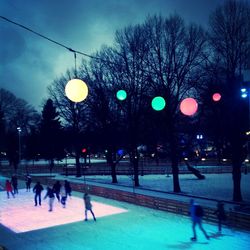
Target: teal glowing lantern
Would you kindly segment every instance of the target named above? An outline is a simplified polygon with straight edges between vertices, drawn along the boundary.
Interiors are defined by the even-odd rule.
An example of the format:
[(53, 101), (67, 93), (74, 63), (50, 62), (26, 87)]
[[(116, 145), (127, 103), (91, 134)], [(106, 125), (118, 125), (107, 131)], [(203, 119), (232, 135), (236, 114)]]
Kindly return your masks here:
[(118, 92), (117, 90), (116, 96), (118, 100), (122, 101), (126, 99), (127, 98), (127, 94), (125, 90), (119, 90)]
[(159, 96), (155, 97), (154, 97), (151, 103), (152, 108), (156, 111), (160, 111), (164, 109), (166, 104), (165, 99), (163, 97)]

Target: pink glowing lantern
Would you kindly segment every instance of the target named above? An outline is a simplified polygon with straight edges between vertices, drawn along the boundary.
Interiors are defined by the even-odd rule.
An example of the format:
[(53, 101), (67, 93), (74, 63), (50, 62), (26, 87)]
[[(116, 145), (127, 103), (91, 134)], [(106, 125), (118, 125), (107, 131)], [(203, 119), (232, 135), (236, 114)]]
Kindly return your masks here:
[(213, 101), (217, 102), (220, 101), (221, 97), (221, 94), (219, 93), (214, 93), (212, 97)]
[(197, 101), (193, 98), (185, 98), (185, 99), (181, 101), (180, 108), (181, 112), (185, 115), (190, 116), (194, 115), (196, 113), (198, 109), (198, 105)]

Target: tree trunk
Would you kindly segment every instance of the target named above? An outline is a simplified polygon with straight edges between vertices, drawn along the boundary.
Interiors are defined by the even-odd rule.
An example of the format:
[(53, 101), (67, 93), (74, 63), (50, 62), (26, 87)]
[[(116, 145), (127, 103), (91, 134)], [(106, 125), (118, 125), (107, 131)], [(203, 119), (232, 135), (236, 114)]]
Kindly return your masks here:
[(241, 166), (237, 164), (233, 164), (233, 173), (232, 171), (233, 179), (233, 200), (239, 202), (240, 202), (244, 199), (242, 199), (241, 190)]
[(243, 155), (242, 157), (243, 151), (244, 151), (242, 146), (238, 145), (234, 147), (233, 146), (232, 157), (232, 170), (233, 188), (233, 201), (241, 202), (243, 199), (242, 200), (241, 187), (241, 170), (242, 162), (244, 159)]
[(110, 166), (111, 170), (112, 183), (118, 183), (116, 171), (116, 160), (114, 155), (115, 155), (114, 151), (110, 149), (109, 148), (106, 154), (106, 157), (108, 166)]
[(50, 175), (52, 172), (53, 167), (54, 169), (54, 159), (53, 158), (48, 161), (50, 162), (49, 165)]
[(180, 186), (179, 183), (179, 174), (178, 161), (178, 157), (177, 157), (173, 155), (172, 157), (171, 155), (172, 166), (173, 182), (173, 192), (181, 192)]
[(81, 170), (80, 159), (80, 155), (77, 151), (75, 156), (76, 170), (76, 177), (81, 177)]
[(111, 165), (111, 171), (112, 183), (118, 183), (116, 172), (116, 163), (112, 162)]
[(130, 162), (132, 163), (133, 167), (134, 186), (137, 187), (139, 187), (140, 186), (139, 181), (139, 158), (137, 150), (135, 149), (134, 151), (133, 149), (130, 155)]
[(139, 181), (139, 162), (138, 157), (137, 157), (133, 159), (134, 175), (134, 183), (135, 187), (139, 187), (140, 186)]
[(178, 165), (179, 161), (178, 148), (177, 136), (175, 132), (174, 131), (174, 127), (171, 128), (170, 139), (170, 144), (171, 162), (173, 178), (173, 192), (181, 192), (181, 189), (179, 183), (179, 170)]

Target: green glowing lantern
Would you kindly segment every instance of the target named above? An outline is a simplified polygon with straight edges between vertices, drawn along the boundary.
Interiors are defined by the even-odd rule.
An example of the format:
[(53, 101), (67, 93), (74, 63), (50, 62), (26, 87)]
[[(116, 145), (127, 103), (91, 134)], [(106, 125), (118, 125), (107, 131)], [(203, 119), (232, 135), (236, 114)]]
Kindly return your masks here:
[(125, 90), (119, 90), (118, 92), (117, 90), (116, 96), (118, 100), (122, 101), (126, 99), (127, 98), (127, 94)]
[(163, 97), (159, 96), (155, 97), (154, 97), (151, 103), (152, 108), (157, 111), (160, 111), (164, 109), (166, 104), (166, 103)]

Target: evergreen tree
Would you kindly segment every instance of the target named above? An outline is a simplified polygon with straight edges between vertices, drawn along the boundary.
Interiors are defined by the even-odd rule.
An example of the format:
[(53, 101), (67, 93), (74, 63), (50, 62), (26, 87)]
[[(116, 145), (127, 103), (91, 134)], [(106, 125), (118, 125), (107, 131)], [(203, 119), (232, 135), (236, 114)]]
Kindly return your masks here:
[(58, 112), (57, 112), (52, 100), (50, 99), (49, 98), (43, 108), (42, 114), (42, 118), (40, 126), (40, 137), (41, 147), (40, 151), (42, 157), (50, 162), (50, 171), (53, 168), (55, 159), (62, 159), (64, 156), (64, 150), (63, 145), (64, 145), (63, 141), (62, 130), (61, 124), (58, 116)]

